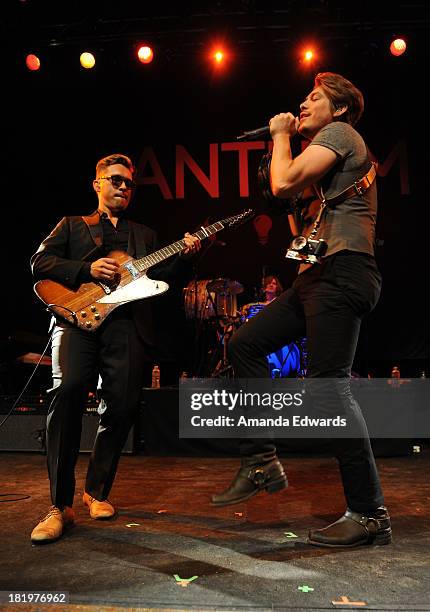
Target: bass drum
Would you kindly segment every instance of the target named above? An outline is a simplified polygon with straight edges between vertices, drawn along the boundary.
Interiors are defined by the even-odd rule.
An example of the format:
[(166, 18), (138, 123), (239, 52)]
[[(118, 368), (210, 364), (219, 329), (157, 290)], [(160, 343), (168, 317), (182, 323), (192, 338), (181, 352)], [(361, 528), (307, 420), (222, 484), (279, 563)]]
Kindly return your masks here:
[(272, 378), (283, 377), (294, 377), (300, 375), (301, 365), (301, 356), (299, 346), (295, 343), (290, 343), (279, 350), (270, 354), (267, 358)]
[[(303, 376), (303, 364), (301, 348), (303, 340), (298, 343), (293, 342), (270, 354), (267, 357), (272, 378)], [(264, 302), (255, 302), (244, 305), (241, 310), (241, 322), (245, 323), (251, 318), (260, 312), (266, 305)]]

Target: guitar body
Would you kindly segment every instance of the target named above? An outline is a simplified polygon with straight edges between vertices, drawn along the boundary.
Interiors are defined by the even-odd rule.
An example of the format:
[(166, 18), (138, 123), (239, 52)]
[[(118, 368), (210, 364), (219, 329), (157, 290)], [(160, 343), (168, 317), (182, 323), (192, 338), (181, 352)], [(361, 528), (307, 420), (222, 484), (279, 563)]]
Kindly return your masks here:
[[(108, 254), (109, 258), (115, 259), (119, 264), (119, 270), (112, 282), (107, 283), (96, 281), (81, 284), (79, 288), (71, 289), (58, 282), (50, 280), (42, 280), (37, 282), (34, 287), (35, 293), (47, 307), (54, 314), (83, 330), (91, 332), (96, 331), (107, 317), (116, 308), (129, 302), (147, 298), (164, 293), (168, 290), (169, 286), (166, 282), (153, 280), (147, 277), (146, 273), (149, 268), (183, 251), (185, 247), (184, 240), (180, 240), (139, 259), (133, 259), (128, 254), (121, 251), (114, 251)], [(233, 228), (251, 218), (255, 214), (251, 208), (239, 214), (202, 228), (193, 235), (203, 240), (226, 227)]]
[(166, 292), (169, 287), (167, 283), (150, 279), (146, 274), (146, 270), (141, 270), (134, 265), (135, 260), (125, 253), (120, 251), (113, 251), (106, 256), (115, 259), (120, 265), (119, 271), (112, 283), (107, 284), (97, 281), (84, 283), (75, 289), (71, 289), (58, 282), (50, 280), (42, 280), (37, 282), (34, 287), (35, 293), (54, 314), (86, 331), (96, 331), (110, 313), (119, 306), (134, 301), (151, 297)]

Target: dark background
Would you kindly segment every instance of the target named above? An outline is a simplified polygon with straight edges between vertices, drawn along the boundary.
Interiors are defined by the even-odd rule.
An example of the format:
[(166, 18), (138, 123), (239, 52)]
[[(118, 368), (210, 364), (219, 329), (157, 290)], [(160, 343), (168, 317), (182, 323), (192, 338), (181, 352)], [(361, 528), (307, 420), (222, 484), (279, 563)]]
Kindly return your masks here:
[[(63, 215), (90, 213), (98, 204), (91, 185), (97, 160), (113, 152), (124, 152), (137, 161), (146, 147), (152, 147), (174, 197), (165, 201), (156, 185), (139, 185), (129, 215), (157, 229), (162, 245), (179, 239), (186, 230), (194, 231), (208, 219), (212, 222), (251, 207), (273, 220), (268, 243), (261, 246), (253, 221), (234, 232), (225, 231), (218, 236), (226, 245), (214, 244), (196, 263), (195, 274), (198, 279), (231, 278), (245, 285), (238, 303), (254, 302), (263, 272), (277, 272), (286, 287), (293, 281), (297, 270), (283, 256), (291, 238), (286, 219), (269, 208), (260, 194), (256, 176), (262, 150), (249, 153), (249, 198), (239, 197), (238, 153), (221, 151), (221, 143), (233, 142), (242, 131), (266, 125), (271, 115), (288, 110), (297, 113), (299, 103), (311, 89), (315, 72), (326, 70), (343, 73), (364, 92), (366, 108), (358, 128), (381, 167), (399, 142), (406, 148), (401, 171), (409, 177), (409, 190), (401, 189), (399, 158), (386, 175), (378, 178), (379, 208), (376, 252), (384, 283), (380, 302), (363, 328), (354, 369), (361, 375), (387, 376), (396, 363), (404, 376), (417, 376), (423, 368), (430, 372), (429, 319), (426, 291), (428, 283), (428, 162), (425, 149), (428, 136), (428, 50), (429, 10), (426, 3), (318, 2), (194, 2), (177, 4), (122, 2), (113, 8), (107, 3), (55, 3), (28, 1), (7, 2), (1, 19), (2, 38), (6, 43), (3, 66), (3, 153), (2, 168), (3, 222), (3, 311), (1, 335), (1, 382), (4, 392), (20, 385), (21, 371), (14, 360), (28, 351), (41, 352), (46, 342), (49, 317), (33, 293), (29, 259), (42, 240)], [(158, 323), (162, 340), (162, 360), (170, 361), (176, 371), (194, 368), (197, 327), (184, 319), (182, 293), (173, 294), (157, 303)], [(175, 145), (183, 145), (205, 174), (209, 174), (209, 143), (219, 143), (219, 198), (212, 198), (189, 170), (185, 169), (185, 198), (175, 198)], [(221, 71), (207, 58), (216, 41), (222, 41), (228, 50), (227, 62)], [(135, 51), (142, 41), (154, 46), (155, 60), (145, 67), (136, 60)], [(314, 41), (320, 54), (311, 66), (304, 66), (299, 56), (306, 42)], [(389, 41), (402, 34), (408, 42), (407, 52), (399, 58), (389, 55)], [(96, 68), (86, 71), (79, 66), (79, 53), (92, 49), (97, 59)], [(42, 58), (42, 70), (31, 74), (25, 67), (25, 55), (32, 51)], [(141, 168), (140, 179), (152, 175), (152, 167)]]

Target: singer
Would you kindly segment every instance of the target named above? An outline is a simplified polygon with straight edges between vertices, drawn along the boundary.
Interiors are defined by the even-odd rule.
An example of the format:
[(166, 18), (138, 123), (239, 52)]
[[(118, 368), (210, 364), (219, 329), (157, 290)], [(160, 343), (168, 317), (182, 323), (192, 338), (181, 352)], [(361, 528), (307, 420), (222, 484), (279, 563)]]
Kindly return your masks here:
[[(328, 249), (320, 264), (301, 264), (294, 284), (253, 317), (234, 334), (229, 344), (229, 356), (237, 378), (269, 377), (266, 356), (302, 336), (307, 336), (309, 378), (335, 378), (341, 393), (314, 399), (314, 404), (324, 415), (347, 414), (361, 433), (361, 437), (353, 439), (338, 439), (330, 442), (333, 455), (338, 459), (346, 502), (346, 511), (340, 519), (325, 528), (309, 531), (309, 543), (319, 546), (348, 548), (368, 544), (388, 544), (391, 540), (391, 525), (365, 423), (361, 411), (350, 390), (350, 378), (361, 322), (377, 303), (380, 294), (381, 278), (375, 262), (373, 249), (377, 208), (376, 174), (363, 139), (354, 128), (364, 109), (363, 95), (350, 81), (338, 74), (324, 72), (316, 75), (313, 89), (301, 103), (299, 118), (289, 112), (276, 115), (269, 122), (273, 145), (270, 173), (271, 188), (275, 197), (284, 198), (295, 196), (310, 187), (314, 188), (320, 200), (318, 223), (313, 223), (314, 237), (327, 241)], [(287, 487), (287, 479), (272, 439), (258, 440), (241, 440), (241, 466), (229, 489), (212, 497), (213, 504), (219, 506), (242, 502), (264, 489), (271, 493)], [(307, 139), (310, 145), (293, 159), (290, 143), (297, 134)], [(297, 215), (298, 222), (309, 214), (298, 208)]]

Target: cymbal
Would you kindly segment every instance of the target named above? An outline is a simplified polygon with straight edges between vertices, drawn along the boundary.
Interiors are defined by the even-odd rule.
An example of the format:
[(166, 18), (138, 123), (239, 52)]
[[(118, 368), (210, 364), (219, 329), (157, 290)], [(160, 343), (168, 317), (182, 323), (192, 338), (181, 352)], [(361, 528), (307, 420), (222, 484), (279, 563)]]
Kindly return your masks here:
[(244, 287), (237, 281), (231, 280), (229, 279), (219, 278), (211, 281), (207, 283), (206, 288), (208, 292), (223, 293), (238, 294), (244, 291)]

